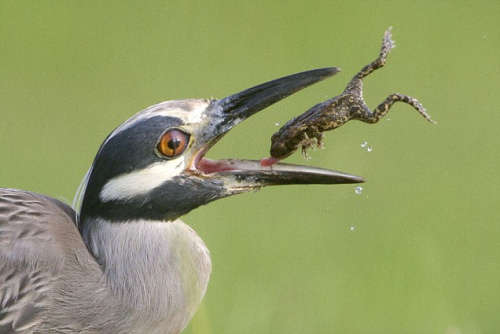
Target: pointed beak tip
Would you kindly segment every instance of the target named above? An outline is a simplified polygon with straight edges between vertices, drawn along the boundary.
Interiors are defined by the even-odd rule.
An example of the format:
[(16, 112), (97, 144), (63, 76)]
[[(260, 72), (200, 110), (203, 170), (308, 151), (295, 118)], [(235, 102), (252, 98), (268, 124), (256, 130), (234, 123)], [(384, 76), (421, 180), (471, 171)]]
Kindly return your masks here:
[(346, 174), (340, 173), (341, 174), (332, 175), (331, 179), (326, 183), (333, 184), (356, 184), (365, 183), (366, 181), (363, 177), (350, 174)]
[(329, 68), (331, 69), (331, 74), (333, 75), (338, 73), (341, 72), (341, 68), (339, 67), (333, 67)]
[(366, 183), (366, 180), (362, 177), (358, 177), (357, 179), (353, 181), (353, 185), (354, 184)]
[(352, 181), (352, 183), (365, 183), (366, 181), (366, 179), (364, 177), (358, 176), (353, 175), (351, 179)]

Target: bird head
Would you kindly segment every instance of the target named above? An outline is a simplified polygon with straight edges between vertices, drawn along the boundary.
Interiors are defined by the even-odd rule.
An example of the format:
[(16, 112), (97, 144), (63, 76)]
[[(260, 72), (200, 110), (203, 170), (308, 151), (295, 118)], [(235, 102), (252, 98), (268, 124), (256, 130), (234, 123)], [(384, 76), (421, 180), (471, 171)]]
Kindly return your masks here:
[(100, 218), (116, 221), (125, 221), (133, 219), (173, 220), (199, 206), (217, 199), (271, 185), (298, 184), (331, 184), (364, 182), (360, 177), (325, 169), (280, 163), (265, 167), (259, 161), (230, 159), (212, 160), (205, 158), (206, 152), (232, 128), (255, 113), (305, 87), (335, 74), (339, 70), (335, 68), (325, 68), (295, 74), (265, 83), (221, 99), (194, 99), (167, 101), (152, 106), (138, 113), (116, 128), (105, 140), (98, 152), (88, 175), (81, 205), (80, 220), (88, 218)]

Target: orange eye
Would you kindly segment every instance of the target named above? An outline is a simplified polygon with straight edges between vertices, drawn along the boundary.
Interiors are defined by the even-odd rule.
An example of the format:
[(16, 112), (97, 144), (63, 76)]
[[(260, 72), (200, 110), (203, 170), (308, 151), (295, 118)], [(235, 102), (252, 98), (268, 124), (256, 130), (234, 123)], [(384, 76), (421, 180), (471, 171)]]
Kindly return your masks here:
[(158, 151), (163, 155), (170, 158), (175, 157), (183, 153), (189, 141), (189, 135), (182, 131), (177, 129), (173, 129), (164, 133), (161, 138), (157, 146)]

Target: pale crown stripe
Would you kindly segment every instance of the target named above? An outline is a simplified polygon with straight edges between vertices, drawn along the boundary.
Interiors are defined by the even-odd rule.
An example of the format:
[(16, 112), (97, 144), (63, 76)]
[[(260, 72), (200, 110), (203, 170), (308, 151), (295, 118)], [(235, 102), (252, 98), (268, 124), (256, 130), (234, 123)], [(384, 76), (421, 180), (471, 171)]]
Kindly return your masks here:
[[(176, 117), (182, 120), (186, 125), (199, 123), (203, 120), (205, 111), (210, 102), (209, 100), (201, 99), (190, 99), (186, 100), (179, 100), (165, 101), (149, 107), (133, 116), (123, 123), (109, 136), (105, 142), (107, 142), (119, 133), (131, 127), (138, 122), (140, 122), (153, 117), (161, 116)], [(187, 103), (190, 107), (188, 110), (183, 109)]]

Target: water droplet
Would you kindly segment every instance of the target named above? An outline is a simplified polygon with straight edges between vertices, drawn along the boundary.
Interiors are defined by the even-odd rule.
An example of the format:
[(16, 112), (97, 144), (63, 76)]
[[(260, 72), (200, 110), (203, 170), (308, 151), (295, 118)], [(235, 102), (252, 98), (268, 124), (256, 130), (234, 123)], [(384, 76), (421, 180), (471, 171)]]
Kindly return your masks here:
[(350, 226), (349, 230), (352, 231), (356, 230), (355, 229), (355, 226)]
[(391, 121), (391, 118), (388, 118), (385, 120), (390, 121)]
[(281, 126), (280, 125), (279, 121), (278, 123), (277, 121), (274, 125), (277, 127)]
[(372, 152), (373, 150), (374, 149), (370, 146), (369, 146), (367, 141), (363, 141), (360, 146), (368, 152)]
[(364, 188), (360, 186), (356, 186), (354, 190), (354, 192), (358, 195), (362, 194), (363, 189)]

